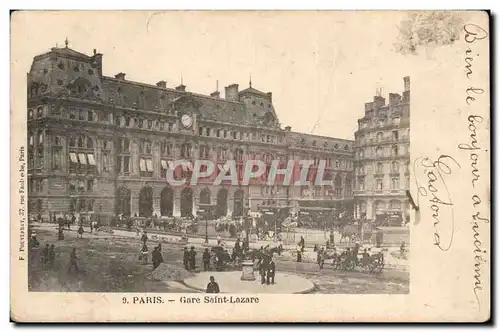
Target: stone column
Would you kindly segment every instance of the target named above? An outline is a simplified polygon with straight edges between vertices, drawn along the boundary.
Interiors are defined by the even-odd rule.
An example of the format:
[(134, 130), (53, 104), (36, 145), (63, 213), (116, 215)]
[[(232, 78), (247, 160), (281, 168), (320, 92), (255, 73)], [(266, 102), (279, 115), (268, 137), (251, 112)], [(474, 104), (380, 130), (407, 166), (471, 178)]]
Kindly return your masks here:
[(366, 213), (367, 219), (375, 219), (375, 213), (373, 204), (373, 200), (372, 199), (368, 199), (366, 203)]
[(178, 188), (174, 187), (173, 190), (173, 208), (172, 215), (175, 217), (180, 217), (181, 213), (180, 212), (180, 192)]

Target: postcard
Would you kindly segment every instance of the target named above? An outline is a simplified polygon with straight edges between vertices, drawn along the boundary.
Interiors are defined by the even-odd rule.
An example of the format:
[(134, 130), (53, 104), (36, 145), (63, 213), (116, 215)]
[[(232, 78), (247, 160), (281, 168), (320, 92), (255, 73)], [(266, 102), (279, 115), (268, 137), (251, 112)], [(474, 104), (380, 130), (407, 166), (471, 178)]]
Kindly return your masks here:
[(491, 316), (490, 149), (490, 60), (489, 13), (484, 11), (16, 11), (11, 17), (11, 319), (23, 322), (487, 322)]

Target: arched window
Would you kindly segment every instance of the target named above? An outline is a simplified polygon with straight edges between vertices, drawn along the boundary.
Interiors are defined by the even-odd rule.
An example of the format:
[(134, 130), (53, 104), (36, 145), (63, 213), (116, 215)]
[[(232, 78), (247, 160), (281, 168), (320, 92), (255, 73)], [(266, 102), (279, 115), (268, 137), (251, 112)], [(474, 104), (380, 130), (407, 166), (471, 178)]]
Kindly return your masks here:
[(78, 147), (85, 147), (85, 137), (83, 136), (79, 136), (78, 139)]

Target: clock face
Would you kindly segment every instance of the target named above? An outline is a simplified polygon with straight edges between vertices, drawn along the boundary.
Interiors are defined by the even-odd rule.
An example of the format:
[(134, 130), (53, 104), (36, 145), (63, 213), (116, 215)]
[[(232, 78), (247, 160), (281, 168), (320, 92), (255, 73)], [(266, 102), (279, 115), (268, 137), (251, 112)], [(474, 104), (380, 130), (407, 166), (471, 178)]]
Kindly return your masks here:
[(187, 114), (183, 114), (181, 118), (181, 122), (184, 127), (187, 128), (191, 127), (193, 120), (191, 116)]

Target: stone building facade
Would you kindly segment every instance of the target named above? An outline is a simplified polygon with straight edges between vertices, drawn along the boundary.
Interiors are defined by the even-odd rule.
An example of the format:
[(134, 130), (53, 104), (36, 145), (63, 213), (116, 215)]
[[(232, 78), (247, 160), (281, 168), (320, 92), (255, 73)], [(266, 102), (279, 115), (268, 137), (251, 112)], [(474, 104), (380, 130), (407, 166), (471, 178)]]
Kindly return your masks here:
[[(27, 79), (28, 163), (28, 207), (31, 214), (40, 214), (45, 220), (53, 213), (75, 212), (110, 217), (117, 214), (145, 216), (181, 216), (196, 215), (199, 204), (217, 205), (218, 216), (240, 215), (248, 211), (258, 211), (261, 206), (289, 207), (293, 212), (303, 207), (353, 201), (353, 141), (296, 133), (288, 127), (282, 128), (273, 105), (273, 93), (264, 93), (252, 87), (240, 91), (237, 84), (226, 86), (224, 99), (217, 90), (208, 96), (187, 91), (183, 84), (171, 89), (164, 80), (152, 85), (127, 80), (124, 72), (111, 77), (103, 75), (102, 61), (103, 55), (95, 51), (89, 56), (65, 46), (34, 57)], [(171, 186), (166, 182), (166, 171), (175, 159), (208, 159), (221, 166), (229, 159), (236, 160), (239, 171), (247, 159), (262, 159), (267, 163), (278, 158), (282, 160), (307, 158), (329, 160), (326, 174), (336, 181), (332, 188), (302, 188), (278, 185), (270, 187), (263, 181), (246, 186), (235, 186), (224, 183), (214, 187), (212, 179), (200, 179), (197, 185)], [(176, 168), (176, 177), (190, 177), (191, 168)]]
[(369, 220), (373, 220), (391, 218), (396, 220), (409, 221), (409, 206), (406, 191), (410, 185), (410, 174), (409, 170), (410, 156), (410, 77), (404, 77), (404, 90), (402, 94), (390, 93), (388, 103), (378, 92), (372, 102), (365, 103), (365, 115), (358, 120), (358, 129), (355, 134), (355, 174), (356, 178), (355, 195), (355, 215), (360, 218), (364, 216)]

